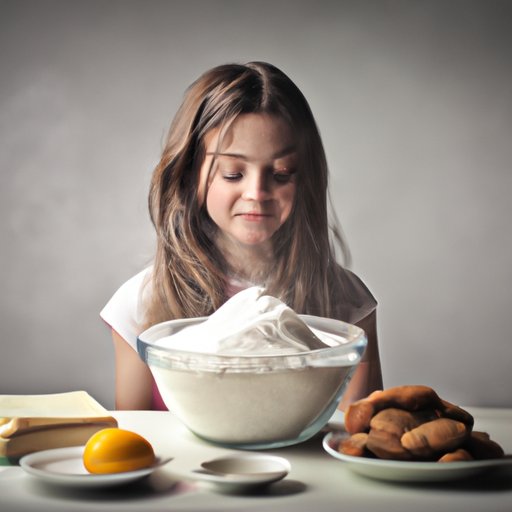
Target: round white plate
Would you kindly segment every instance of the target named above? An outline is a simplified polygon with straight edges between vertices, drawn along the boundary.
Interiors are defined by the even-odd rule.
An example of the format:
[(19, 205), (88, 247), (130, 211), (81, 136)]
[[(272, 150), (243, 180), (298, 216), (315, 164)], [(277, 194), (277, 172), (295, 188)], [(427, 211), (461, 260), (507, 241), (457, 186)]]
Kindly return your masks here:
[(134, 471), (108, 474), (91, 474), (84, 467), (82, 458), (84, 446), (71, 447), (47, 450), (32, 453), (21, 458), (20, 465), (23, 470), (32, 476), (48, 483), (76, 487), (107, 487), (125, 484), (144, 477), (148, 475), (172, 459), (157, 458), (154, 464), (150, 467)]
[(512, 460), (508, 458), (453, 462), (448, 463), (389, 460), (350, 456), (340, 453), (336, 449), (341, 439), (345, 438), (349, 435), (344, 432), (330, 432), (323, 438), (323, 446), (326, 452), (335, 458), (346, 463), (348, 469), (359, 474), (376, 479), (399, 482), (437, 482), (455, 480), (471, 477), (498, 466), (512, 464)]

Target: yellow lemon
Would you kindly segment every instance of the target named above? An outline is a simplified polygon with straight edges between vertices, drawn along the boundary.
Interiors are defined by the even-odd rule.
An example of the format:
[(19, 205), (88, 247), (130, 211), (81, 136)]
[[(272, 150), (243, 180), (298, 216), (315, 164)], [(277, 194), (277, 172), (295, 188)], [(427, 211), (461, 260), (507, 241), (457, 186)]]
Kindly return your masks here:
[(132, 471), (148, 467), (154, 463), (155, 459), (154, 451), (150, 443), (143, 437), (133, 432), (117, 428), (106, 428), (95, 433), (86, 443), (83, 455), (84, 466), (90, 473), (101, 474), (114, 473)]

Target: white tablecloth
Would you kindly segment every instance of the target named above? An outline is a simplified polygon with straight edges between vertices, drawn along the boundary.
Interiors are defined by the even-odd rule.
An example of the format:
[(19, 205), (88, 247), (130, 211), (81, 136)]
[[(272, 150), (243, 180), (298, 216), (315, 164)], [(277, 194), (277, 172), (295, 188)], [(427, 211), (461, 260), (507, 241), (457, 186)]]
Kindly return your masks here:
[[(465, 481), (436, 484), (401, 484), (369, 479), (351, 472), (344, 463), (331, 457), (323, 450), (321, 435), (299, 445), (270, 451), (270, 453), (286, 457), (293, 467), (286, 478), (262, 491), (239, 495), (221, 493), (208, 487), (181, 479), (180, 475), (200, 466), (200, 462), (231, 452), (202, 441), (187, 431), (171, 413), (143, 411), (118, 411), (113, 413), (119, 421), (119, 426), (140, 433), (152, 443), (158, 455), (173, 456), (174, 460), (144, 480), (123, 488), (101, 490), (67, 490), (46, 485), (15, 466), (0, 467), (0, 511), (98, 511), (174, 511), (237, 510), (249, 512), (253, 510), (286, 511), (326, 511), (375, 512), (426, 511), (475, 512), (512, 511), (512, 467)], [(466, 408), (476, 417), (475, 429), (488, 432), (507, 452), (512, 454), (512, 409)]]

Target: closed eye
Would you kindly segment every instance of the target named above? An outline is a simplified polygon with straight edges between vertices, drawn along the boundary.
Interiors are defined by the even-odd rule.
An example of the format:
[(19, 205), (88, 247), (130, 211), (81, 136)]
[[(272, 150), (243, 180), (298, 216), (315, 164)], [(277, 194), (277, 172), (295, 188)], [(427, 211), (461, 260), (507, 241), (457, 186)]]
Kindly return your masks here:
[(272, 175), (274, 181), (280, 184), (285, 184), (290, 182), (294, 176), (295, 172), (295, 171), (291, 170), (290, 171), (282, 172), (273, 172)]
[(238, 181), (243, 178), (243, 174), (240, 172), (232, 172), (226, 173), (222, 172), (222, 178), (227, 181), (232, 182)]

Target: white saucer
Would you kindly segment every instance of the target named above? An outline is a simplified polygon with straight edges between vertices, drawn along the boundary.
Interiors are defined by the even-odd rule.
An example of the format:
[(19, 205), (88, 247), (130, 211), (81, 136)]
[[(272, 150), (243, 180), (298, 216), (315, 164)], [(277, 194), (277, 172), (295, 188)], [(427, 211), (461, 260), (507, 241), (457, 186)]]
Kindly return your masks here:
[(341, 439), (348, 437), (347, 432), (330, 432), (323, 438), (323, 446), (326, 452), (333, 457), (346, 463), (348, 469), (359, 474), (376, 479), (399, 482), (438, 482), (462, 479), (477, 475), (496, 467), (504, 465), (512, 465), (512, 460), (508, 458), (466, 461), (443, 463), (431, 462), (386, 460), (374, 458), (350, 456), (340, 453), (336, 449)]
[(283, 479), (289, 472), (291, 468), (290, 464), (287, 459), (280, 457), (270, 455), (258, 454), (242, 454), (223, 457), (210, 460), (201, 464), (201, 468), (191, 472), (189, 476), (193, 479), (216, 486), (223, 490), (239, 490), (266, 485)]
[(92, 487), (96, 488), (122, 485), (142, 478), (148, 475), (171, 460), (170, 458), (163, 459), (158, 457), (153, 465), (147, 468), (134, 471), (108, 474), (91, 474), (84, 467), (82, 458), (84, 446), (71, 447), (47, 450), (32, 453), (21, 458), (20, 465), (24, 471), (44, 482), (65, 486), (78, 487)]

